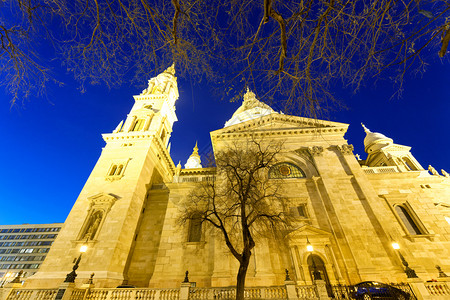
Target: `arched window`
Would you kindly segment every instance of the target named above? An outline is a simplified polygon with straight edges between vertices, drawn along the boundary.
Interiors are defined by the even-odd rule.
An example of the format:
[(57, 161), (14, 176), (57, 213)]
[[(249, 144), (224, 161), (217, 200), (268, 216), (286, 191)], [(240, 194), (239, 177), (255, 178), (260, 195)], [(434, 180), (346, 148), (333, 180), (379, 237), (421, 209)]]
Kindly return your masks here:
[(411, 235), (419, 235), (424, 234), (424, 231), (420, 229), (420, 227), (415, 221), (408, 208), (402, 205), (395, 205), (395, 210), (397, 214), (403, 223), (407, 230)]
[(116, 175), (121, 175), (121, 173), (123, 169), (123, 165), (120, 165), (117, 170)]
[(160, 136), (162, 141), (165, 142), (166, 133), (164, 129), (162, 129), (161, 136)]
[(142, 130), (145, 123), (145, 119), (137, 119), (134, 124), (131, 130), (132, 131), (138, 131)]
[(306, 177), (304, 173), (300, 168), (293, 164), (287, 162), (283, 162), (275, 165), (270, 168), (269, 173), (269, 178), (277, 179), (284, 178), (304, 178)]
[(407, 157), (403, 157), (402, 159), (405, 165), (408, 169), (412, 171), (416, 171), (417, 169), (410, 159)]
[(201, 216), (199, 215), (194, 215), (190, 220), (189, 228), (188, 241), (189, 242), (200, 242), (201, 240), (202, 227), (202, 223)]
[(111, 176), (113, 176), (115, 174), (117, 167), (117, 165), (113, 165), (109, 174)]

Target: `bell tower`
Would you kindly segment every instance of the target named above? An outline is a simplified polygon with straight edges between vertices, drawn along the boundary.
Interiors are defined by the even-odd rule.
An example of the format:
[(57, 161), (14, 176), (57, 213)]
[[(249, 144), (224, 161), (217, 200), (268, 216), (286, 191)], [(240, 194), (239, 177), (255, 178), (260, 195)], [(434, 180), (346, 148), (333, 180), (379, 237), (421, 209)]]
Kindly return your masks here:
[(27, 280), (27, 287), (55, 287), (62, 283), (67, 273), (71, 271), (73, 264), (73, 259), (79, 255), (79, 247), (85, 243), (89, 248), (83, 255), (77, 271), (79, 283), (94, 272), (96, 287), (113, 287), (122, 284), (125, 279), (133, 247), (138, 234), (139, 222), (145, 209), (148, 189), (153, 185), (172, 180), (175, 170), (175, 166), (169, 154), (168, 147), (173, 124), (177, 119), (175, 111), (175, 103), (179, 96), (174, 64), (148, 82), (148, 87), (138, 95), (134, 96), (135, 102), (125, 121), (120, 122), (113, 132), (102, 135), (106, 144), (94, 168), (73, 207), (64, 225), (39, 271)]

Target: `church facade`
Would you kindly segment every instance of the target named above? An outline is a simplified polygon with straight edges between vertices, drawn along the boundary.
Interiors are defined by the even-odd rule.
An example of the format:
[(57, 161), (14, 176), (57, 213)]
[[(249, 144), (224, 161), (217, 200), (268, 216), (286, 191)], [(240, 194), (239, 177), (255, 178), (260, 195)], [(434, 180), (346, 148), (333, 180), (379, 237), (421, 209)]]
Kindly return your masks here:
[[(281, 162), (272, 168), (273, 180), (284, 179), (284, 196), (289, 198), (296, 225), (282, 241), (266, 238), (257, 242), (247, 275), (246, 286), (271, 286), (284, 284), (286, 268), (291, 278), (299, 285), (312, 284), (312, 262), (326, 281), (332, 284), (353, 284), (367, 280), (390, 282), (406, 281), (404, 261), (424, 280), (438, 277), (437, 264), (444, 271), (450, 272), (450, 179), (444, 170), (442, 176), (430, 167), (431, 175), (413, 156), (409, 147), (396, 144), (389, 138), (366, 128), (365, 149), (368, 155), (365, 160), (358, 159), (344, 137), (349, 124), (317, 120), (281, 114), (259, 101), (251, 91), (247, 91), (242, 104), (222, 129), (211, 132), (212, 147), (216, 153), (235, 140), (244, 140), (256, 136), (262, 140), (283, 141), (283, 148), (276, 159)], [(238, 264), (221, 239), (198, 224), (179, 225), (180, 204), (200, 182), (214, 179), (215, 169), (202, 167), (197, 145), (184, 167), (173, 164), (168, 147), (173, 125), (177, 119), (175, 108), (178, 92), (174, 66), (149, 81), (148, 88), (134, 98), (135, 102), (125, 121), (120, 123), (112, 133), (102, 134), (106, 144), (100, 157), (39, 271), (25, 282), (26, 287), (57, 287), (63, 282), (83, 244), (88, 246), (77, 271), (79, 284), (94, 272), (96, 287), (115, 287), (124, 283), (140, 287), (170, 288), (179, 287), (188, 269), (190, 281), (201, 287), (222, 287), (235, 285)], [(307, 245), (313, 246), (313, 252), (307, 250)], [(400, 249), (392, 248), (394, 242)]]

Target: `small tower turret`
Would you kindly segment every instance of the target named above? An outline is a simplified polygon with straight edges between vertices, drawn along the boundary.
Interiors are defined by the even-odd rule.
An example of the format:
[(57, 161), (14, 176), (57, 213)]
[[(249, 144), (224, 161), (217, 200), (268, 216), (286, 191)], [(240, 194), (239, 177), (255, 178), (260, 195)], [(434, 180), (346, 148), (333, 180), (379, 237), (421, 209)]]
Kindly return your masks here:
[(366, 160), (366, 165), (370, 167), (391, 166), (397, 166), (401, 172), (410, 171), (422, 171), (423, 169), (419, 162), (416, 160), (410, 152), (411, 147), (395, 144), (392, 139), (380, 133), (370, 131), (362, 122), (361, 124), (366, 134), (364, 141), (365, 152), (369, 154)]

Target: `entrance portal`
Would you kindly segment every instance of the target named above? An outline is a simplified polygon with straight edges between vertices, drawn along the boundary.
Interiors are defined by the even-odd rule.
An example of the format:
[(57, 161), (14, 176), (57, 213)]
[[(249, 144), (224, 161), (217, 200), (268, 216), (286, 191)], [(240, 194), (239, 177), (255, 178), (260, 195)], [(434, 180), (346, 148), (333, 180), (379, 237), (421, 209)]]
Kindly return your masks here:
[(320, 256), (313, 254), (311, 254), (307, 259), (308, 268), (310, 276), (312, 281), (314, 281), (314, 275), (313, 277), (314, 268), (314, 264), (317, 271), (320, 273), (321, 279), (325, 281), (326, 286), (328, 294), (331, 298), (332, 292), (330, 281), (323, 261)]

